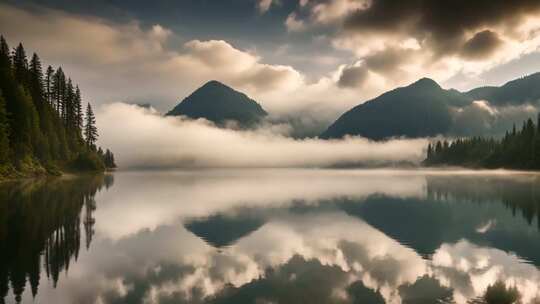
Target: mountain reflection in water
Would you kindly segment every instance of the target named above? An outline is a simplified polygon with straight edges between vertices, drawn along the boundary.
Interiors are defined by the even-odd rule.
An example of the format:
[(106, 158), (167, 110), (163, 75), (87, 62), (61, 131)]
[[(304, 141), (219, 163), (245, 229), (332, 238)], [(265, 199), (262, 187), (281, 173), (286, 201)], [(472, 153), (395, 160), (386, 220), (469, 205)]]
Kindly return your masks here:
[(113, 175), (6, 184), (0, 188), (0, 242), (1, 246), (0, 289), (5, 302), (68, 303), (464, 303), (479, 301), (489, 287), (497, 283), (517, 289), (523, 303), (537, 303), (540, 299), (540, 255), (539, 196), (540, 176), (529, 174), (478, 172), (359, 170), (283, 170), (225, 170), (146, 172), (118, 172)]

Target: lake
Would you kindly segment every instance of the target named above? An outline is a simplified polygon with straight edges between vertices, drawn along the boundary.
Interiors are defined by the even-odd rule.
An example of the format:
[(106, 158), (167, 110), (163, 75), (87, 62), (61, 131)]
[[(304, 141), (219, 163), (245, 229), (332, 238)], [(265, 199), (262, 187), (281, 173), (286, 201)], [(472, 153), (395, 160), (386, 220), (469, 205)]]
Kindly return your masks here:
[(483, 296), (488, 288), (501, 282), (517, 289), (523, 303), (536, 303), (540, 298), (540, 175), (497, 171), (317, 170), (268, 169), (264, 170), (224, 170), (117, 172), (100, 176), (73, 177), (2, 184), (0, 188), (0, 298), (9, 303), (356, 303), (465, 303)]

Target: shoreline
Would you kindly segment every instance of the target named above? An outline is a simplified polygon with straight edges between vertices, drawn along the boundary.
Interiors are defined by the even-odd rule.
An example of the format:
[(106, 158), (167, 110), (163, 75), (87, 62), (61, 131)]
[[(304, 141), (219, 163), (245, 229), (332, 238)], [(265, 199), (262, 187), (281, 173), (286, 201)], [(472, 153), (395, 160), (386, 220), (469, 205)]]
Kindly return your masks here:
[(0, 176), (0, 184), (14, 182), (26, 181), (31, 180), (57, 179), (68, 179), (75, 178), (79, 176), (87, 175), (91, 175), (106, 174), (115, 170), (105, 170), (103, 171), (60, 171), (60, 174), (53, 174), (49, 173), (37, 174), (35, 172), (30, 174), (24, 174), (19, 172), (15, 172), (20, 176)]

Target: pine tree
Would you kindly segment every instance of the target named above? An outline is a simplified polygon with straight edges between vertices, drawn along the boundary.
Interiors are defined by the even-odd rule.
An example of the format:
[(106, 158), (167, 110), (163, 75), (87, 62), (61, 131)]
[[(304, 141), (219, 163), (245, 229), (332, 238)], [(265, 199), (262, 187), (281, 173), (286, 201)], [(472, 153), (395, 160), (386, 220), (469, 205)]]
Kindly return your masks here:
[(53, 84), (52, 88), (54, 99), (55, 99), (54, 104), (56, 111), (60, 117), (63, 117), (64, 102), (65, 82), (65, 76), (63, 71), (61, 67), (59, 67), (56, 71), (53, 80)]
[(44, 100), (45, 95), (44, 90), (43, 75), (41, 62), (37, 54), (34, 53), (31, 60), (29, 73), (30, 89), (32, 93), (33, 100), (36, 105), (41, 105)]
[(13, 50), (13, 62), (14, 74), (17, 81), (23, 85), (27, 85), (28, 63), (27, 57), (22, 43), (21, 43)]
[(116, 168), (116, 166), (114, 158), (114, 154), (108, 149), (106, 149), (106, 151), (104, 155), (104, 161), (106, 168)]
[(47, 102), (52, 106), (53, 104), (53, 97), (52, 90), (54, 73), (54, 69), (49, 65), (46, 71), (45, 82), (45, 93)]
[(115, 160), (114, 154), (113, 153), (109, 151), (110, 155), (110, 163), (109, 168), (116, 168), (117, 166)]
[(75, 124), (74, 120), (75, 116), (74, 105), (73, 107), (75, 94), (74, 89), (72, 82), (70, 78), (69, 77), (66, 86), (65, 96), (64, 103), (64, 123), (67, 129), (70, 133), (74, 130), (72, 129)]
[(6, 41), (3, 36), (0, 36), (0, 68), (4, 69), (10, 67), (11, 65), (11, 61), (10, 56), (9, 47)]
[(98, 135), (96, 126), (96, 122), (94, 114), (90, 103), (88, 103), (85, 117), (86, 115), (85, 135), (85, 139), (87, 147), (88, 148), (92, 150), (95, 150), (95, 144), (97, 140)]
[(51, 158), (51, 150), (49, 142), (52, 133), (54, 132), (50, 123), (49, 105), (46, 103), (45, 98), (42, 65), (38, 55), (34, 53), (31, 60), (28, 77), (30, 93), (39, 118), (39, 123), (40, 131), (35, 136), (34, 143), (34, 151), (36, 152), (39, 159), (46, 162)]
[(76, 115), (76, 123), (77, 133), (81, 135), (82, 125), (83, 127), (82, 99), (80, 90), (78, 85), (76, 86), (74, 104)]

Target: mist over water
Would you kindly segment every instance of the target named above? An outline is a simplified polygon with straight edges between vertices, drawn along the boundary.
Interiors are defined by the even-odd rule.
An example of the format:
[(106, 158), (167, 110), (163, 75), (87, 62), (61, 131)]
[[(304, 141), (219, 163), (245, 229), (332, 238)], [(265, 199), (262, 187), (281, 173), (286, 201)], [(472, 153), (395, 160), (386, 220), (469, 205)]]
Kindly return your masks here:
[(265, 127), (257, 130), (235, 130), (218, 128), (204, 120), (187, 120), (175, 117), (164, 117), (151, 110), (121, 103), (103, 106), (99, 114), (98, 127), (108, 131), (100, 136), (99, 144), (111, 148), (117, 157), (119, 166), (123, 168), (236, 168), (293, 167), (323, 167), (355, 164), (360, 165), (374, 165), (404, 163), (417, 164), (425, 157), (426, 139), (395, 139), (382, 142), (374, 142), (363, 138), (353, 137), (341, 140), (293, 139), (283, 134), (283, 126)]

